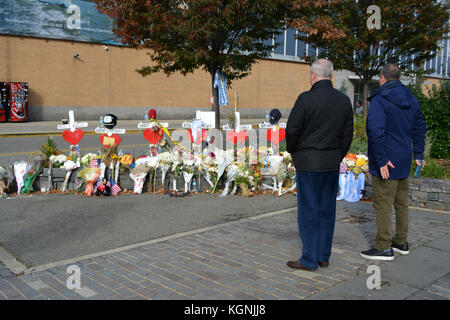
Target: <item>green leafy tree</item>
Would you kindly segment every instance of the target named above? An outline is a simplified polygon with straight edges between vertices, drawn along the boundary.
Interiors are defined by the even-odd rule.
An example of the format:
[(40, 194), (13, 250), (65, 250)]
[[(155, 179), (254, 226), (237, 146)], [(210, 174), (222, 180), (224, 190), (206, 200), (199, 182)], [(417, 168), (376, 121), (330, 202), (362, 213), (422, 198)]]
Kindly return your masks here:
[[(423, 62), (432, 58), (439, 50), (438, 41), (444, 39), (449, 30), (449, 1), (431, 0), (359, 0), (323, 0), (301, 1), (293, 0), (295, 13), (292, 27), (299, 29), (303, 33), (298, 38), (321, 49), (319, 56), (331, 60), (338, 71), (344, 69), (354, 72), (363, 82), (364, 87), (363, 92), (364, 110), (367, 114), (368, 106), (369, 82), (379, 74), (382, 66), (388, 63), (397, 63), (404, 70), (413, 64), (419, 67)], [(376, 21), (371, 18), (375, 12), (367, 9), (372, 5), (377, 5), (380, 9), (380, 29), (369, 28), (367, 23), (372, 27)]]
[(149, 49), (150, 64), (136, 71), (145, 76), (160, 72), (170, 75), (176, 72), (186, 75), (201, 68), (211, 75), (211, 85), (214, 102), (213, 110), (216, 114), (216, 126), (220, 126), (220, 118), (218, 96), (218, 89), (213, 87), (216, 70), (226, 75), (228, 86), (234, 80), (243, 78), (250, 73), (252, 65), (259, 59), (269, 57), (275, 45), (265, 40), (272, 39), (286, 24), (284, 18), (289, 7), (290, 0), (272, 0), (268, 1), (250, 0), (164, 0), (160, 1), (144, 0), (95, 0), (99, 11), (111, 17), (114, 22), (114, 33), (121, 39), (122, 43), (137, 49)]
[(450, 80), (445, 80), (441, 82), (439, 87), (433, 85), (426, 95), (419, 89), (414, 86), (410, 85), (409, 88), (419, 101), (427, 126), (427, 134), (430, 138), (431, 141), (430, 156), (439, 159), (450, 159), (450, 135), (449, 131), (450, 123)]

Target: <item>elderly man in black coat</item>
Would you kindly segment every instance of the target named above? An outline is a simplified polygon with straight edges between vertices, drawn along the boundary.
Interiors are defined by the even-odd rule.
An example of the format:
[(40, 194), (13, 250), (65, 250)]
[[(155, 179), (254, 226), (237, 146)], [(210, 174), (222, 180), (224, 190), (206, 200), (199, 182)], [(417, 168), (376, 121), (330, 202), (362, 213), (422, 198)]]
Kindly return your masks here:
[(292, 268), (314, 271), (318, 266), (325, 267), (329, 264), (335, 225), (336, 209), (336, 198), (338, 190), (339, 165), (351, 146), (353, 134), (353, 109), (349, 98), (334, 88), (332, 84), (333, 65), (329, 60), (319, 59), (311, 65), (310, 76), (312, 89), (299, 95), (288, 118), (286, 133), (287, 151), (291, 153), (297, 173), (298, 221), (300, 238), (303, 244), (302, 255), (298, 261), (290, 261), (286, 264)]

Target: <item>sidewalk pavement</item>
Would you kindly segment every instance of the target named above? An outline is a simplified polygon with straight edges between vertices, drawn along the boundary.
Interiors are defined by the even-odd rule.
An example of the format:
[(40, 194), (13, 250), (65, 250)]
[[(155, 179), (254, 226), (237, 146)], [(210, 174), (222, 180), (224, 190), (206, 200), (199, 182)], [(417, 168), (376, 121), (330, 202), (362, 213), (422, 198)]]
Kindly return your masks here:
[[(60, 121), (32, 121), (28, 122), (0, 122), (0, 136), (15, 135), (26, 135), (49, 134), (61, 134), (64, 130), (58, 130), (56, 126), (63, 123)], [(129, 132), (139, 132), (143, 130), (137, 128), (138, 123), (144, 120), (120, 120), (119, 118), (116, 128), (121, 128), (125, 129)], [(169, 125), (169, 129), (181, 129), (181, 126), (184, 121), (190, 121), (185, 119), (172, 120), (162, 120), (158, 119), (159, 122), (167, 122)], [(89, 121), (77, 121), (80, 122), (88, 122), (88, 127), (81, 129), (86, 133), (94, 133), (95, 128), (99, 126), (99, 120), (91, 120)], [(242, 125), (246, 124), (257, 125), (265, 119), (241, 119), (241, 123)], [(225, 125), (229, 121), (225, 119), (221, 119), (221, 126)], [(281, 122), (286, 122), (288, 119), (282, 119)]]
[[(329, 268), (320, 268), (314, 272), (295, 270), (286, 266), (287, 261), (299, 258), (301, 246), (298, 234), (296, 208), (269, 213), (157, 239), (140, 245), (81, 258), (77, 261), (57, 263), (17, 276), (0, 263), (0, 299), (69, 300), (97, 299), (228, 300), (360, 299), (364, 300), (393, 299), (448, 300), (450, 296), (450, 212), (418, 209), (411, 209), (409, 240), (411, 252), (406, 256), (397, 256), (393, 262), (373, 262), (361, 258), (359, 252), (368, 248), (374, 244), (376, 225), (371, 203), (364, 202), (352, 203), (339, 201), (337, 207), (336, 227), (332, 255)], [(77, 265), (81, 271), (81, 288), (73, 290), (67, 288), (67, 280), (70, 275), (67, 271), (69, 265)], [(367, 282), (373, 274), (366, 272), (370, 265), (379, 265), (381, 272), (381, 289), (368, 289)]]

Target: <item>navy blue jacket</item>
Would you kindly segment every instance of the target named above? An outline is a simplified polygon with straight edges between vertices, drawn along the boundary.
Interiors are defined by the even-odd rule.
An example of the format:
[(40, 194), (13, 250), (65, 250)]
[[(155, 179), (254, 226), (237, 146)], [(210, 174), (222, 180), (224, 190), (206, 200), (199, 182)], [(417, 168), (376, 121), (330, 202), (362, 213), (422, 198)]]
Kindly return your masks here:
[(375, 176), (381, 178), (380, 167), (382, 167), (390, 161), (396, 168), (389, 168), (389, 179), (393, 180), (407, 178), (410, 172), (412, 157), (413, 154), (415, 160), (423, 160), (424, 147), (426, 128), (426, 124), (418, 102), (409, 89), (408, 89), (399, 81), (389, 81), (382, 86), (376, 89), (369, 98), (370, 104), (366, 126), (366, 130), (368, 137), (368, 147), (369, 169), (370, 173)]

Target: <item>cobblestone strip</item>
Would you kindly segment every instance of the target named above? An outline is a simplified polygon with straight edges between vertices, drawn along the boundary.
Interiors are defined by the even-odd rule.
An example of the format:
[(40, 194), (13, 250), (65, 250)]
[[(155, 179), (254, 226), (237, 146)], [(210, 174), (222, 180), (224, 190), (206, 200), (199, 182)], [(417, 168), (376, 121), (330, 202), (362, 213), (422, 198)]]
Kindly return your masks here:
[[(126, 250), (84, 260), (75, 263), (81, 269), (81, 289), (69, 290), (66, 286), (68, 264), (20, 276), (16, 276), (0, 263), (0, 299), (156, 299), (229, 299), (233, 300), (302, 299), (315, 294), (366, 271), (367, 262), (360, 257), (359, 252), (369, 247), (375, 236), (375, 217), (363, 206), (355, 207), (349, 206), (338, 209), (332, 257), (328, 268), (319, 268), (315, 273), (291, 269), (286, 266), (286, 261), (300, 258), (301, 244), (298, 236), (296, 211), (292, 211), (224, 225), (219, 228), (213, 228), (197, 233), (190, 233), (180, 237), (174, 237)], [(440, 237), (450, 232), (450, 223), (428, 216), (424, 218), (414, 214), (411, 218), (410, 246), (413, 250), (424, 243)], [(413, 295), (409, 299), (449, 299), (450, 279), (448, 275)], [(366, 220), (353, 220), (356, 216)], [(365, 221), (358, 223), (352, 223), (347, 221)]]

